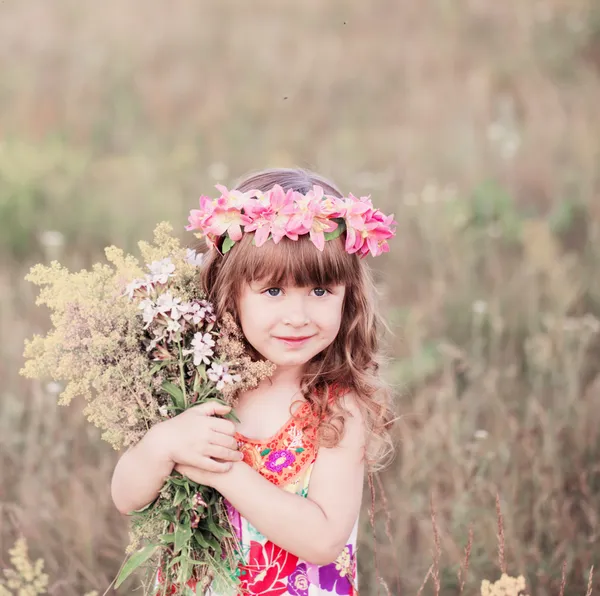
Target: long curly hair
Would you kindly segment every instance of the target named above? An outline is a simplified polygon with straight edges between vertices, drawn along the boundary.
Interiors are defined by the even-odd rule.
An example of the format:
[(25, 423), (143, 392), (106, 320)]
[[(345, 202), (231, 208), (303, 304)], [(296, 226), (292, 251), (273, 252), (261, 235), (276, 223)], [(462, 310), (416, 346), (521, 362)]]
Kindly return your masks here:
[[(391, 389), (379, 375), (382, 358), (379, 345), (379, 337), (385, 325), (376, 308), (376, 290), (370, 270), (363, 259), (344, 250), (345, 235), (326, 242), (323, 252), (317, 250), (307, 235), (300, 236), (297, 242), (284, 237), (277, 245), (270, 241), (259, 247), (252, 244), (253, 234), (246, 234), (224, 256), (214, 249), (207, 252), (201, 271), (201, 284), (209, 299), (215, 306), (217, 318), (230, 312), (240, 326), (238, 303), (244, 283), (260, 280), (274, 285), (325, 286), (343, 284), (346, 288), (340, 330), (333, 343), (305, 364), (300, 384), (303, 397), (310, 403), (312, 416), (304, 421), (306, 425), (317, 424), (320, 444), (327, 447), (335, 447), (343, 437), (346, 412), (341, 398), (347, 389), (354, 392), (366, 425), (366, 462), (371, 471), (381, 469), (394, 452), (390, 432), (394, 418)], [(278, 183), (285, 191), (292, 190), (305, 194), (316, 184), (322, 186), (326, 194), (342, 197), (340, 190), (330, 181), (305, 169), (276, 168), (256, 172), (239, 181), (234, 188), (243, 192), (253, 189), (266, 191)], [(264, 358), (247, 342), (247, 350), (254, 360)]]

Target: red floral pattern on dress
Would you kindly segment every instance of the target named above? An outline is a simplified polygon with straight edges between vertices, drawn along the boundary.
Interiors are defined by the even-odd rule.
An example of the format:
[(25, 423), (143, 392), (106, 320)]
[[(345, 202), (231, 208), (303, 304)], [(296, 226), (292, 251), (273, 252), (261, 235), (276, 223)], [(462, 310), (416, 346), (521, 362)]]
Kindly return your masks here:
[(298, 562), (298, 557), (268, 541), (264, 545), (255, 541), (251, 541), (247, 564), (240, 568), (247, 573), (241, 575), (241, 589), (243, 594), (267, 596), (280, 596), (286, 593), (289, 575), (294, 571)]

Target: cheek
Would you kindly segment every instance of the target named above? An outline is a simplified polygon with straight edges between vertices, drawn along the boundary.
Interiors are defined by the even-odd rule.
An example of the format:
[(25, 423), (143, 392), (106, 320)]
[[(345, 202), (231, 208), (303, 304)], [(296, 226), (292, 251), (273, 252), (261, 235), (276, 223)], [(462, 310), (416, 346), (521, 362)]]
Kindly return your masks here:
[(253, 335), (262, 334), (273, 325), (274, 314), (273, 309), (266, 308), (264, 303), (259, 300), (249, 299), (240, 304), (239, 313), (242, 330), (246, 336)]
[(321, 319), (321, 327), (324, 336), (330, 338), (338, 333), (341, 326), (342, 317), (341, 308), (337, 309), (330, 309), (322, 314)]

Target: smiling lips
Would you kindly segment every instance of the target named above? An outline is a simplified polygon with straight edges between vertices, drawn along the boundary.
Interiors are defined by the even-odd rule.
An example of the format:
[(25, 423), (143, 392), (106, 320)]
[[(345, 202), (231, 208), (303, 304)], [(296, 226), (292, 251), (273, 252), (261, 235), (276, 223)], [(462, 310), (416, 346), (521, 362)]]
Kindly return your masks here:
[(276, 337), (276, 339), (278, 339), (290, 345), (298, 345), (302, 344), (312, 337), (313, 336), (305, 336), (303, 337)]

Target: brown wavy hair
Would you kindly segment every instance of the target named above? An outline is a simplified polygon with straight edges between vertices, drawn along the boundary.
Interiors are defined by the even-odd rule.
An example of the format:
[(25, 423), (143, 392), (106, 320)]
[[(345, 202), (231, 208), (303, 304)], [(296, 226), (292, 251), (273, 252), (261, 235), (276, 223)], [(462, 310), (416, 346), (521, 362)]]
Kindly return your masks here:
[[(375, 307), (376, 291), (370, 271), (364, 260), (345, 251), (345, 234), (326, 242), (323, 252), (316, 249), (307, 235), (300, 236), (297, 242), (284, 237), (277, 245), (270, 241), (259, 248), (252, 244), (253, 234), (246, 234), (223, 256), (215, 249), (207, 251), (201, 273), (201, 284), (209, 299), (215, 306), (218, 318), (229, 311), (240, 326), (238, 302), (243, 284), (259, 280), (276, 285), (319, 286), (346, 285), (340, 330), (333, 343), (306, 363), (300, 383), (303, 396), (309, 402), (318, 426), (320, 445), (335, 447), (343, 437), (345, 411), (341, 398), (347, 389), (353, 391), (364, 419), (367, 432), (366, 460), (370, 470), (380, 469), (394, 452), (390, 432), (394, 418), (390, 388), (379, 375), (382, 358), (379, 352), (379, 336), (385, 326)], [(286, 191), (290, 189), (305, 194), (316, 184), (322, 186), (326, 194), (342, 197), (340, 190), (330, 181), (309, 170), (276, 168), (256, 172), (237, 182), (235, 189), (245, 192), (254, 189), (266, 191), (277, 183)], [(263, 359), (248, 343), (247, 350), (254, 359)]]

